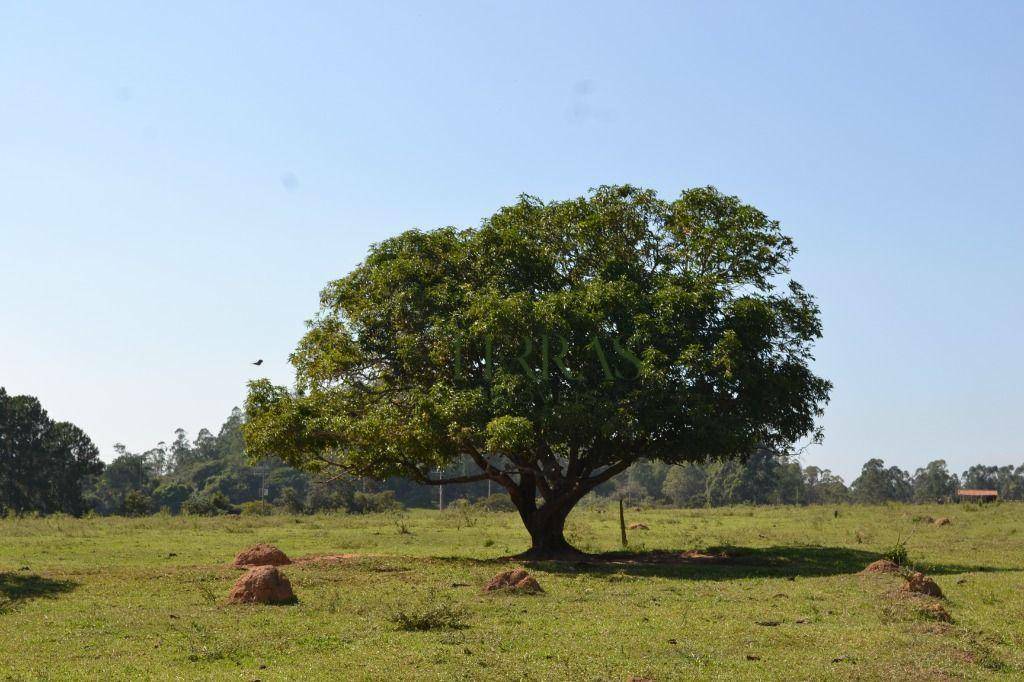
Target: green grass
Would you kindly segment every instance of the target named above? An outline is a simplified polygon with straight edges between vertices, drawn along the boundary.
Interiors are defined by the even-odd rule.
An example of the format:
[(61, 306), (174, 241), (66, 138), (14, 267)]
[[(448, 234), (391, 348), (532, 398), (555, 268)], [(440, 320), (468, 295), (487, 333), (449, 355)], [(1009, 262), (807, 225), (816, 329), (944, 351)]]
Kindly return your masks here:
[[(628, 511), (627, 522), (644, 522), (651, 530), (630, 532), (630, 550), (723, 548), (732, 558), (715, 564), (534, 564), (529, 567), (547, 592), (540, 596), (483, 595), (480, 586), (509, 564), (498, 558), (526, 549), (525, 535), (515, 514), (416, 511), (404, 515), (208, 518), (173, 517), (88, 519), (54, 518), (0, 520), (0, 679), (347, 679), (626, 680), (633, 676), (662, 680), (701, 678), (872, 679), (1020, 678), (1024, 671), (1024, 535), (1018, 532), (1024, 504), (990, 506), (757, 508)], [(292, 606), (228, 606), (223, 600), (239, 572), (227, 566), (236, 551), (257, 541), (273, 542), (294, 558), (311, 553), (354, 553), (360, 557), (334, 564), (304, 564), (285, 568), (300, 601)], [(927, 601), (898, 596), (899, 577), (856, 573), (898, 540), (907, 539), (908, 563), (934, 577), (946, 594), (953, 624), (940, 624), (921, 611)], [(609, 508), (578, 511), (569, 521), (569, 539), (591, 552), (618, 550), (618, 518)], [(952, 517), (952, 525), (939, 527), (912, 520), (924, 514)]]

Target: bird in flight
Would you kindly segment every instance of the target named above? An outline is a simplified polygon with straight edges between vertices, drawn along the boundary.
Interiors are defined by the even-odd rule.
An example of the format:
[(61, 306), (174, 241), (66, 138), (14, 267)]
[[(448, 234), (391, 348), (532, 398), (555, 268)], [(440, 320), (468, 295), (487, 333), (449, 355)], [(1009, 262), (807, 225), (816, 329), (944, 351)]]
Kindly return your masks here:
[(250, 364), (256, 365), (254, 366), (259, 366), (263, 364), (263, 359), (258, 359), (258, 360)]

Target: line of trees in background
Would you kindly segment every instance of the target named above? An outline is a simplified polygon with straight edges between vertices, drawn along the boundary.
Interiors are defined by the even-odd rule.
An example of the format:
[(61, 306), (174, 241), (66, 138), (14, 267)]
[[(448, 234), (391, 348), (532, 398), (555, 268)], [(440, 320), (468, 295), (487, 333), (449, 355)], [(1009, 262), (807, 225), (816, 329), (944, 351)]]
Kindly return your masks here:
[(669, 466), (656, 462), (641, 462), (610, 482), (601, 493), (649, 504), (669, 504), (682, 507), (720, 506), (734, 504), (810, 504), (910, 502), (926, 503), (954, 501), (959, 488), (996, 489), (1003, 500), (1024, 500), (1024, 466), (972, 466), (960, 476), (950, 472), (944, 460), (935, 460), (912, 474), (895, 466), (887, 467), (881, 459), (872, 458), (863, 465), (860, 475), (848, 486), (841, 477), (816, 466), (803, 467), (793, 458), (760, 451), (744, 462), (734, 460), (676, 466)]
[[(322, 482), (273, 458), (252, 465), (247, 459), (241, 432), (243, 416), (236, 408), (216, 434), (204, 429), (192, 440), (179, 428), (171, 441), (137, 454), (117, 444), (114, 460), (104, 465), (90, 439), (74, 425), (50, 420), (35, 397), (9, 396), (0, 387), (0, 513), (23, 512), (118, 515), (143, 515), (160, 511), (207, 515), (246, 512), (262, 513), (280, 509), (296, 513), (335, 510), (362, 512), (433, 506), (462, 499), (495, 509), (512, 509), (505, 492), (484, 482), (430, 488), (399, 477), (382, 482), (344, 477)], [(729, 460), (671, 466), (655, 461), (640, 461), (593, 492), (594, 496), (625, 499), (631, 504), (697, 507), (742, 504), (817, 504), (951, 501), (959, 487), (997, 490), (1003, 500), (1024, 500), (1024, 467), (975, 465), (959, 476), (950, 472), (944, 460), (936, 460), (912, 473), (871, 458), (851, 485), (827, 469), (802, 465), (793, 458), (759, 450), (744, 462)], [(473, 462), (457, 462), (444, 473), (450, 476), (473, 471)]]

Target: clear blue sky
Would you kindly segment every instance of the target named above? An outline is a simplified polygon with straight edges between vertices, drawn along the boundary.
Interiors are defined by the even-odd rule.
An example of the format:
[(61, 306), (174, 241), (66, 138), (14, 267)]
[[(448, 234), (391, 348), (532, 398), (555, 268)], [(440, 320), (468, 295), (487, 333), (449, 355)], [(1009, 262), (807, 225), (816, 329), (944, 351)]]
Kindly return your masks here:
[(290, 381), (286, 359), (316, 306), (319, 287), (355, 266), (371, 243), (411, 227), (470, 226), (523, 191), (552, 200), (577, 195), (597, 184), (631, 182), (672, 197), (685, 187), (709, 184), (742, 197), (781, 221), (800, 247), (793, 274), (820, 299), (825, 329), (816, 367), (836, 384), (823, 443), (804, 458), (851, 478), (870, 456), (911, 469), (942, 457), (958, 472), (971, 463), (1022, 463), (1024, 452), (1017, 426), (1024, 407), (1021, 298), (1024, 207), (1024, 56), (1019, 41), (1024, 9), (1021, 3), (573, 3), (446, 3), (435, 13), (425, 3), (170, 3), (26, 3), (0, 5), (0, 383), (11, 392), (38, 395), (53, 416), (81, 424), (109, 457), (117, 440), (139, 450), (170, 437), (174, 427), (216, 429), (256, 375)]

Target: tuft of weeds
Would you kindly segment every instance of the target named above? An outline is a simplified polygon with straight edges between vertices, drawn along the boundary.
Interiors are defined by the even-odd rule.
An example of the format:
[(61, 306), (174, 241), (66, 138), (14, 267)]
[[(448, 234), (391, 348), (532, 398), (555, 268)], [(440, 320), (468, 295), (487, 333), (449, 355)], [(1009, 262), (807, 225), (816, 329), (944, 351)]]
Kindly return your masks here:
[(342, 600), (342, 596), (339, 590), (335, 589), (331, 593), (325, 604), (325, 610), (329, 613), (334, 614), (340, 612), (343, 603)]
[(216, 582), (216, 578), (209, 576), (198, 576), (193, 582), (198, 592), (201, 594), (204, 601), (215, 605), (219, 600), (218, 594), (210, 583)]
[(418, 603), (404, 604), (397, 608), (389, 615), (388, 620), (396, 625), (399, 630), (408, 631), (426, 631), (443, 629), (456, 630), (468, 627), (465, 621), (465, 614), (464, 610), (448, 601), (438, 601), (431, 597)]
[(394, 513), (392, 516), (392, 520), (398, 534), (401, 535), (412, 535), (412, 531), (409, 528), (406, 515), (402, 513)]
[(900, 566), (904, 566), (908, 565), (909, 556), (907, 548), (907, 541), (899, 534), (894, 544), (889, 547), (882, 553), (881, 558), (889, 560)]
[(478, 519), (478, 509), (473, 506), (468, 500), (461, 498), (453, 501), (446, 507), (443, 513), (443, 518), (454, 525), (457, 530), (465, 528), (473, 528), (477, 525)]
[(218, 640), (207, 627), (193, 620), (187, 628), (178, 631), (184, 638), (188, 652), (187, 659), (192, 663), (221, 661), (226, 659), (238, 664), (241, 659), (240, 653), (237, 647), (228, 646)]

